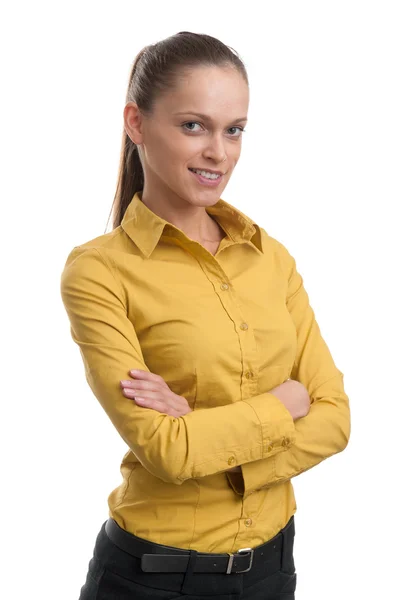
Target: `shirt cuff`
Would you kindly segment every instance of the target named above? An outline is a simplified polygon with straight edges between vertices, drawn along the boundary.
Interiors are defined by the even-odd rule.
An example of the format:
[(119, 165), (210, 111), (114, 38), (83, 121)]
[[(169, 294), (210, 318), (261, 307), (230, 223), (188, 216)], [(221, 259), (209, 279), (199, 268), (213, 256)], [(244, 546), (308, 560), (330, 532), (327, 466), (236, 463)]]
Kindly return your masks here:
[(243, 400), (243, 402), (249, 404), (254, 411), (261, 425), (262, 435), (262, 459), (274, 455), (289, 448), (296, 440), (296, 432), (293, 417), (283, 403), (274, 395), (268, 392)]
[(246, 497), (259, 489), (270, 487), (273, 483), (276, 455), (289, 449), (296, 440), (296, 432), (293, 418), (283, 403), (274, 395), (268, 392), (243, 401), (252, 407), (262, 427), (262, 459), (242, 464), (241, 473), (231, 472), (226, 473), (228, 481), (234, 492), (238, 495)]

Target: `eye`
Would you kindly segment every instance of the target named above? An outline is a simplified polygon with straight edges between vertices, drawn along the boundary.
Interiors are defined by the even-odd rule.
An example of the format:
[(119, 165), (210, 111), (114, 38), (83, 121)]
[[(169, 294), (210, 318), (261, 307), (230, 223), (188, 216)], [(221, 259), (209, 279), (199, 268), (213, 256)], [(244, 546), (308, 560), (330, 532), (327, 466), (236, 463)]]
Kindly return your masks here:
[(238, 127), (234, 126), (229, 129), (229, 131), (232, 130), (237, 130), (237, 129), (241, 132), (237, 135), (231, 137), (240, 137), (241, 135), (245, 130), (244, 128), (240, 127)]
[[(182, 126), (186, 131), (191, 132), (196, 132), (201, 130), (194, 129), (196, 128), (193, 126), (197, 126), (201, 127), (201, 125), (197, 122), (191, 121), (189, 122), (183, 123)], [(231, 137), (240, 137), (243, 132), (246, 130), (242, 127), (235, 126), (228, 129), (229, 133), (230, 132), (235, 129), (235, 134), (230, 133)], [(237, 135), (237, 129), (239, 133)]]
[[(183, 124), (184, 129), (186, 125), (199, 125), (200, 127), (200, 124), (196, 122), (187, 122)], [(185, 129), (188, 131), (197, 131), (197, 130), (193, 128), (191, 129)]]

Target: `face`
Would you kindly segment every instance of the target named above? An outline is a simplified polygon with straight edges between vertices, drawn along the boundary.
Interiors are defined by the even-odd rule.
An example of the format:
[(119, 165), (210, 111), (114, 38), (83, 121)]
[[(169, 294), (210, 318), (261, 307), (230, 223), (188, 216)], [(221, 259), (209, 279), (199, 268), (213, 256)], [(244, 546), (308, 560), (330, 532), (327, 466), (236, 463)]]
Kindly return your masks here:
[[(142, 114), (135, 103), (129, 102), (124, 109), (125, 127), (133, 142), (139, 145), (141, 161), (143, 165), (145, 182), (144, 193), (148, 197), (162, 197), (176, 205), (185, 202), (198, 206), (213, 205), (218, 201), (230, 178), (240, 156), (242, 144), (242, 131), (246, 124), (249, 99), (249, 88), (242, 76), (230, 67), (199, 67), (184, 74), (178, 80), (176, 88), (156, 100), (152, 115), (147, 117)], [(222, 173), (219, 179), (205, 181), (189, 169), (203, 169)]]

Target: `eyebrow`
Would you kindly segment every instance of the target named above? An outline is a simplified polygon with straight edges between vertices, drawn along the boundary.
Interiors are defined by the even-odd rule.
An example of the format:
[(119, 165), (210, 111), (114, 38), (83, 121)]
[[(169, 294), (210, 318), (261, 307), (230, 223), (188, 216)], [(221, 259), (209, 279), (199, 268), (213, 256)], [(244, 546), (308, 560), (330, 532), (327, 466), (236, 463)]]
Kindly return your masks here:
[[(194, 115), (199, 117), (209, 122), (212, 122), (212, 120), (209, 116), (204, 114), (191, 111), (184, 111), (186, 112), (182, 112), (172, 113), (175, 115)], [(248, 117), (243, 117), (236, 119), (231, 121), (231, 122), (236, 123), (249, 120), (246, 118)]]

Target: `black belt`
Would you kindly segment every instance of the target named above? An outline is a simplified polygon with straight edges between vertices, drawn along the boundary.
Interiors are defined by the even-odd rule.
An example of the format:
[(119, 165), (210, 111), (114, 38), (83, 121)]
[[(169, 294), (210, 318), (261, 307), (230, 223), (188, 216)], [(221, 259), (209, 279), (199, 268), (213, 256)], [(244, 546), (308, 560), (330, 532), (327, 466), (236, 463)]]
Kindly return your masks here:
[(250, 571), (253, 563), (261, 562), (278, 555), (282, 558), (283, 551), (292, 551), (295, 532), (294, 516), (293, 514), (286, 526), (273, 538), (267, 542), (255, 548), (241, 548), (234, 554), (210, 554), (192, 551), (153, 543), (138, 537), (120, 527), (114, 519), (110, 518), (105, 522), (105, 531), (112, 542), (121, 549), (129, 554), (141, 559), (141, 569), (146, 572), (169, 572), (182, 573), (187, 571), (187, 567), (191, 556), (196, 554), (196, 561), (193, 567), (193, 572), (214, 573), (244, 573)]

